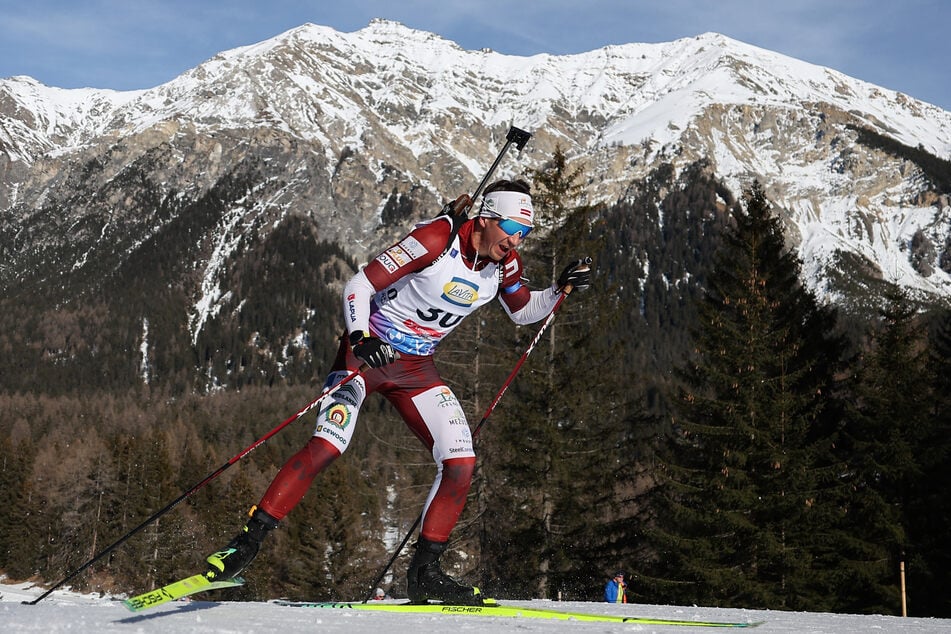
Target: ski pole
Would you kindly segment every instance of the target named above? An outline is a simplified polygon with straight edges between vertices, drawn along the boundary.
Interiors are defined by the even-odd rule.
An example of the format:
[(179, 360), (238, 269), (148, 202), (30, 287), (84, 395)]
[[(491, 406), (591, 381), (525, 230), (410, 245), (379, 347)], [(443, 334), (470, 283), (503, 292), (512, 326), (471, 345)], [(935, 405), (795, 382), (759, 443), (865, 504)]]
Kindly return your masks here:
[(62, 579), (37, 598), (31, 601), (24, 601), (23, 604), (34, 605), (127, 541), (131, 537), (150, 524), (171, 510), (184, 500), (192, 495), (216, 478), (229, 468), (279, 432), (285, 427), (298, 420), (308, 412), (318, 405), (321, 401), (370, 368), (367, 364), (363, 364), (359, 369), (350, 373), (335, 384), (324, 389), (319, 396), (293, 415), (278, 425), (237, 454), (177, 498), (151, 516)]
[[(526, 360), (541, 339), (543, 334), (554, 319), (555, 315), (564, 299), (573, 290), (570, 284), (564, 287), (559, 297), (532, 341), (519, 359), (472, 433), (473, 439), (477, 436), (498, 404)], [(363, 604), (369, 601), (375, 588), (377, 588), (388, 571), (403, 550), (411, 536), (422, 522), (422, 511), (396, 549), (384, 568), (370, 587), (370, 594), (363, 600)]]

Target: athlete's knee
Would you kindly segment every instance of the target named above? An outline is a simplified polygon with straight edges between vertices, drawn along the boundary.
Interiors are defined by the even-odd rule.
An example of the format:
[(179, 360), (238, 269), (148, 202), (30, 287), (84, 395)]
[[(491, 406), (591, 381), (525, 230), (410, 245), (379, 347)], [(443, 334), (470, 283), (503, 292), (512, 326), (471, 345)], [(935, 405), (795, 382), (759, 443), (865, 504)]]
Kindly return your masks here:
[(276, 519), (281, 520), (295, 507), (304, 496), (315, 477), (341, 454), (334, 445), (322, 438), (312, 437), (305, 446), (296, 452), (284, 465), (273, 480), (257, 506)]
[(321, 437), (311, 437), (307, 444), (291, 457), (280, 472), (278, 477), (287, 474), (294, 473), (297, 480), (307, 479), (311, 480), (337, 458), (341, 455), (340, 451), (331, 443)]
[(477, 459), (473, 456), (448, 459), (444, 460), (442, 464), (442, 477), (443, 481), (452, 482), (456, 487), (463, 486), (469, 488)]
[(338, 457), (342, 454), (334, 445), (325, 439), (320, 437), (312, 437), (300, 452), (305, 457), (307, 469), (315, 474), (323, 470)]

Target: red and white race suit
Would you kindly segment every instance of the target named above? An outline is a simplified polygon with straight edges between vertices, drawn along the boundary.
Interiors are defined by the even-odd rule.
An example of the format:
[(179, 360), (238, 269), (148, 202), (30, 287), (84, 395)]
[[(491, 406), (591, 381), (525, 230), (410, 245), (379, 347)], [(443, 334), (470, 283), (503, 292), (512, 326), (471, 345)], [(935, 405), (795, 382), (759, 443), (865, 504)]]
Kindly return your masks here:
[[(522, 263), (517, 251), (510, 250), (500, 262), (479, 259), (471, 241), (475, 220), (466, 221), (447, 248), (452, 222), (442, 217), (416, 226), (406, 237), (377, 256), (347, 284), (344, 293), (344, 314), (349, 332), (367, 332), (390, 343), (401, 355), (394, 363), (366, 371), (343, 386), (321, 404), (312, 440), (285, 464), (258, 505), (276, 519), (282, 519), (303, 496), (315, 476), (350, 446), (360, 409), (368, 393), (379, 392), (394, 405), (412, 432), (431, 450), (438, 473), (425, 506), (421, 535), (433, 541), (445, 543), (463, 508), (475, 461), (470, 430), (463, 410), (451, 389), (441, 379), (431, 358), (438, 343), (473, 311), (498, 297), (515, 324), (529, 324), (547, 317), (559, 297), (554, 287), (533, 292), (521, 283)], [(333, 385), (360, 366), (344, 334), (336, 363), (325, 385)]]

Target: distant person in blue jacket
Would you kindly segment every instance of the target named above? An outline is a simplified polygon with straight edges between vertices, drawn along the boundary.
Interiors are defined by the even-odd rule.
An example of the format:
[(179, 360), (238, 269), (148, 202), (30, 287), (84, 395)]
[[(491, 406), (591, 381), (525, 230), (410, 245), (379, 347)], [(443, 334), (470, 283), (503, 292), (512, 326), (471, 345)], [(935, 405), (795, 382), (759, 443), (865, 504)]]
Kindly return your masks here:
[(608, 581), (604, 590), (604, 598), (606, 602), (613, 603), (627, 603), (625, 576), (624, 571), (618, 571), (611, 580)]

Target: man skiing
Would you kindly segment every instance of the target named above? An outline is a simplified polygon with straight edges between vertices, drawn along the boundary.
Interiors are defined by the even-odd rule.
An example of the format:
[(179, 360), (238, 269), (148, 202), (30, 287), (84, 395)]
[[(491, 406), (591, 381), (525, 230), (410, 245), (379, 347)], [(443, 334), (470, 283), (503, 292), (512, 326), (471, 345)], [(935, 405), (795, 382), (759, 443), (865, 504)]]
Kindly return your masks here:
[[(466, 605), (482, 605), (479, 589), (456, 581), (441, 570), (439, 561), (464, 506), (476, 460), (469, 427), (459, 401), (438, 374), (432, 356), (438, 343), (473, 311), (497, 297), (515, 324), (531, 324), (548, 316), (566, 285), (581, 289), (589, 286), (590, 274), (584, 258), (569, 265), (550, 289), (532, 291), (522, 284), (522, 261), (516, 249), (533, 229), (534, 212), (528, 182), (501, 180), (487, 186), (478, 215), (470, 220), (445, 214), (416, 226), (407, 236), (378, 255), (345, 285), (343, 307), (347, 330), (326, 385), (333, 385), (364, 364), (370, 368), (335, 391), (320, 407), (313, 437), (279, 471), (243, 528), (224, 549), (209, 556), (209, 578), (226, 579), (236, 576), (254, 559), (263, 540), (303, 497), (314, 478), (346, 450), (352, 439), (361, 406), (369, 393), (379, 392), (393, 404), (411, 431), (430, 449), (437, 466), (436, 476), (423, 510), (420, 533), (408, 571), (407, 592), (411, 602), (439, 601)], [(463, 195), (452, 204), (455, 209), (468, 209), (472, 201)]]

